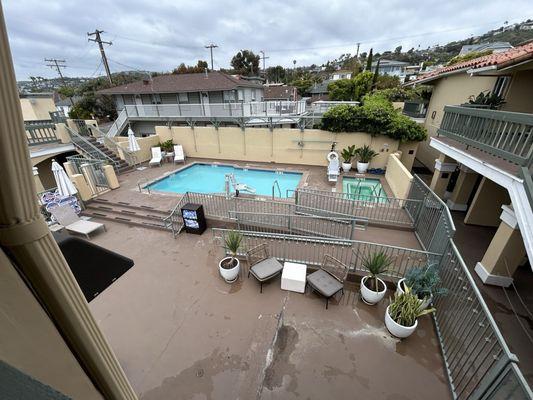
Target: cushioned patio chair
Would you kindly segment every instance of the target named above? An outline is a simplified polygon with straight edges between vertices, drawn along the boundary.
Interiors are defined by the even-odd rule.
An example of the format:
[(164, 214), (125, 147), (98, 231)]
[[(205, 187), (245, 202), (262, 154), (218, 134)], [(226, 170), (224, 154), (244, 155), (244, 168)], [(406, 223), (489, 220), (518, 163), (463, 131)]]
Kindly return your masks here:
[(152, 147), (151, 149), (151, 153), (152, 157), (150, 161), (149, 160), (149, 164), (150, 168), (152, 166), (158, 165), (156, 166), (161, 166), (162, 159), (162, 155), (161, 148), (159, 147)]
[(268, 244), (264, 243), (249, 250), (246, 254), (249, 269), (248, 273), (248, 277), (252, 274), (260, 283), (260, 293), (262, 293), (262, 287), (263, 283), (273, 278), (281, 273), (283, 269), (283, 265), (275, 258), (269, 256), (269, 249)]
[(341, 291), (341, 298), (344, 293), (343, 289), (344, 287), (344, 282), (348, 273), (348, 266), (330, 255), (326, 254), (324, 257), (322, 264), (318, 270), (307, 276), (307, 285), (311, 286), (311, 288), (326, 298), (326, 310), (328, 307), (329, 299)]
[(76, 233), (84, 235), (89, 239), (89, 234), (94, 232), (97, 230), (102, 229), (106, 231), (105, 225), (97, 222), (84, 220), (79, 218), (75, 211), (68, 205), (62, 205), (55, 208), (50, 211), (53, 216), (54, 216), (58, 223), (65, 227), (67, 231)]
[(174, 145), (174, 163), (179, 162), (185, 162), (185, 158), (184, 151), (182, 145)]

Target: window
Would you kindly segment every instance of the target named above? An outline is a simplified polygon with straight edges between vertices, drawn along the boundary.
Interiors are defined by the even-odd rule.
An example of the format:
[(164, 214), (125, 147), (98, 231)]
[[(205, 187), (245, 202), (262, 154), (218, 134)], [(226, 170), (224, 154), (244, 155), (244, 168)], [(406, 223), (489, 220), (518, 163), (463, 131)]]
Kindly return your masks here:
[(508, 86), (510, 81), (510, 76), (499, 76), (496, 81), (495, 85), (493, 89), (493, 93), (499, 96), (504, 97)]
[(235, 99), (234, 92), (232, 91), (224, 91), (223, 94), (223, 101), (226, 102), (233, 102)]
[(251, 101), (254, 102), (256, 101), (256, 89), (251, 89)]
[(178, 103), (181, 104), (188, 104), (189, 102), (189, 100), (188, 93), (178, 93)]
[(244, 100), (244, 95), (243, 90), (238, 90), (238, 101), (243, 102)]
[(161, 98), (159, 94), (152, 94), (152, 104), (161, 104)]

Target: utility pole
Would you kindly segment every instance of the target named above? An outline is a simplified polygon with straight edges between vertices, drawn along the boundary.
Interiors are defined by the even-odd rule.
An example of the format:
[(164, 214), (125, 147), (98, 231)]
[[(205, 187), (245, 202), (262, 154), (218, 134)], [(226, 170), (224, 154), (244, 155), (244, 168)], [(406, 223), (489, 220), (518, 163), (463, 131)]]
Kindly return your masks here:
[(265, 51), (261, 50), (260, 52), (262, 55), (263, 56), (259, 58), (262, 60), (263, 66), (263, 72), (267, 71), (266, 70), (265, 60), (270, 58), (271, 57), (266, 57), (265, 55)]
[[(103, 46), (103, 44), (113, 45), (112, 44), (112, 42), (102, 41), (101, 38), (100, 34), (105, 32), (104, 31), (96, 29), (95, 31), (91, 33), (87, 33), (87, 36), (89, 36), (88, 41), (92, 41), (98, 43), (102, 59), (106, 72), (108, 79), (110, 84), (113, 84), (110, 69), (108, 63)], [(95, 36), (94, 40), (90, 37)]]
[(357, 44), (356, 56), (356, 60), (358, 58), (360, 46), (361, 43), (359, 41)]
[[(44, 61), (48, 63), (47, 66), (52, 67), (50, 68), (56, 69), (64, 87), (66, 87), (67, 86), (63, 75), (61, 69), (67, 67), (65, 63), (66, 63), (66, 60), (52, 59), (45, 59)], [(69, 95), (69, 98), (71, 105), (74, 105), (73, 99)]]
[(213, 60), (213, 48), (217, 48), (219, 46), (212, 43), (203, 47), (207, 48), (205, 49), (210, 49), (211, 68), (211, 71), (214, 71)]

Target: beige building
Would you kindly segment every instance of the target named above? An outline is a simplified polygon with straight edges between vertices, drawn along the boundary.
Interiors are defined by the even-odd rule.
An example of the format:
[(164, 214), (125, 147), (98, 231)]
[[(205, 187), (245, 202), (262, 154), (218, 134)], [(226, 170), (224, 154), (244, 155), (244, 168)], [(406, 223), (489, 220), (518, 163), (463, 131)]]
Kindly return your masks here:
[(57, 111), (53, 98), (52, 93), (22, 93), (19, 95), (24, 121), (45, 120), (50, 120), (50, 112), (54, 112)]
[[(533, 257), (533, 184), (531, 177), (533, 154), (533, 100), (531, 96), (533, 88), (533, 42), (502, 53), (493, 54), (440, 69), (421, 77), (416, 83), (430, 84), (434, 87), (425, 122), (430, 138), (418, 148), (417, 159), (434, 172), (431, 182), (431, 189), (445, 200), (450, 209), (465, 213), (462, 218), (465, 224), (498, 228), (484, 256), (477, 264), (475, 270), (482, 281), (487, 284), (509, 286), (517, 269)], [(505, 103), (496, 110), (478, 105), (474, 106), (465, 104), (470, 96), (489, 91), (504, 97)]]

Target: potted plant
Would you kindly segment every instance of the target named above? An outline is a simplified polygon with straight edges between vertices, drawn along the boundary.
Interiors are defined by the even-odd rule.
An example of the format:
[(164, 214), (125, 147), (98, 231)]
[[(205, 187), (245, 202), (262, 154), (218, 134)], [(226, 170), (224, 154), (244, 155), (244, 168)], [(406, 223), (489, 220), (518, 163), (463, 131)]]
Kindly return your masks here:
[(440, 287), (440, 278), (438, 272), (438, 268), (436, 264), (432, 264), (425, 267), (413, 267), (406, 273), (405, 277), (399, 280), (397, 287), (397, 293), (400, 294), (405, 292), (405, 288), (407, 287), (411, 288), (412, 292), (417, 296), (420, 301), (422, 309), (426, 309), (431, 303), (434, 296), (448, 293), (445, 288)]
[(159, 147), (161, 147), (161, 150), (167, 152), (172, 152), (173, 150), (173, 143), (172, 139), (169, 139), (159, 144)]
[(377, 156), (377, 152), (371, 149), (369, 145), (365, 145), (355, 150), (355, 154), (358, 158), (357, 165), (357, 171), (360, 173), (365, 173), (367, 170), (372, 159)]
[(341, 151), (341, 156), (343, 160), (342, 167), (342, 168), (345, 173), (350, 171), (350, 170), (352, 166), (351, 162), (353, 157), (355, 153), (355, 145), (351, 145)]
[(418, 323), (417, 319), (421, 316), (434, 312), (435, 308), (422, 310), (421, 304), (418, 298), (407, 285), (403, 293), (396, 293), (394, 299), (387, 308), (385, 314), (385, 325), (391, 334), (399, 338), (405, 338), (411, 335), (416, 330)]
[(377, 276), (385, 272), (392, 262), (392, 260), (383, 252), (377, 252), (367, 257), (364, 257), (362, 261), (362, 266), (369, 271), (369, 275), (362, 278), (361, 283), (361, 294), (363, 301), (367, 304), (372, 305), (382, 300), (386, 292), (386, 283)]
[(242, 240), (242, 236), (239, 232), (235, 231), (230, 231), (224, 240), (226, 248), (232, 256), (224, 257), (219, 263), (219, 270), (220, 274), (224, 279), (228, 283), (232, 283), (238, 278), (240, 270), (240, 263), (236, 256), (241, 244)]

